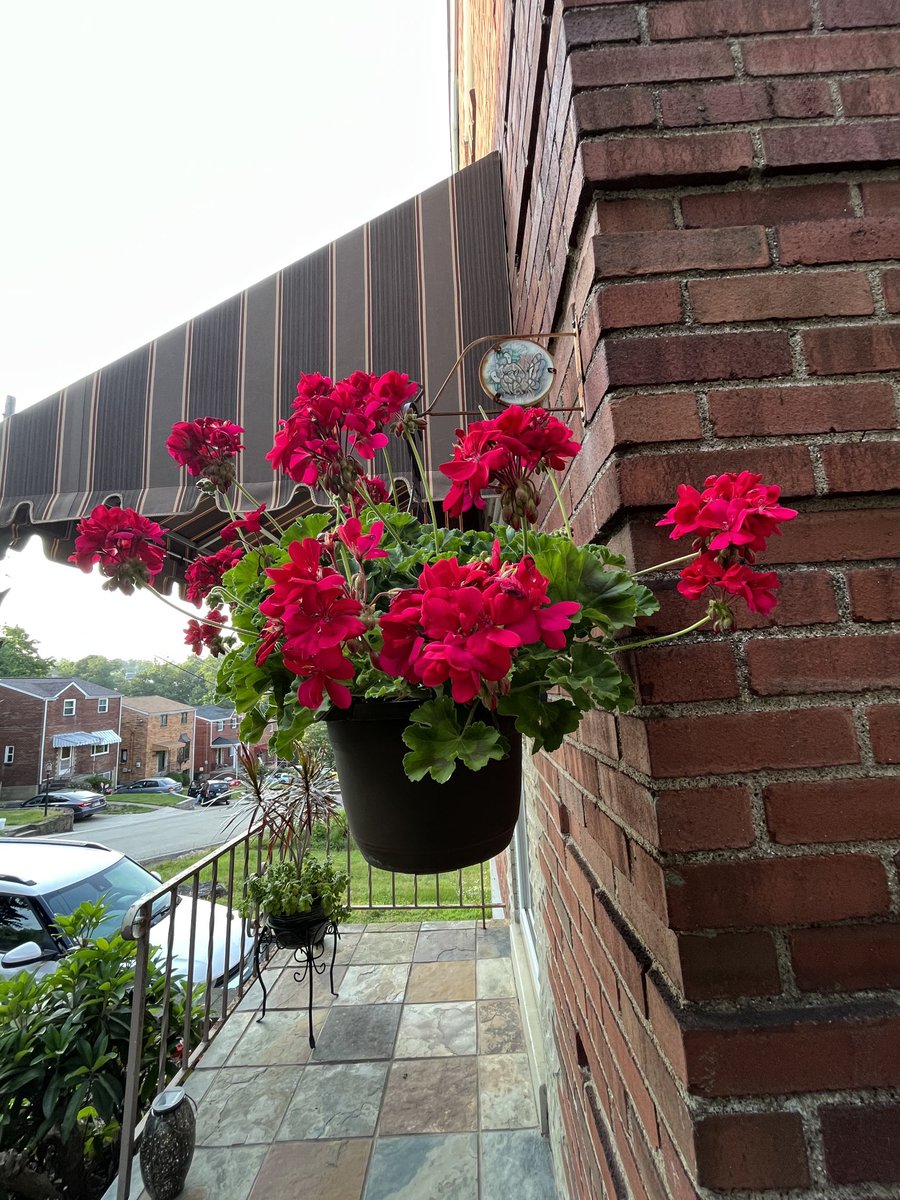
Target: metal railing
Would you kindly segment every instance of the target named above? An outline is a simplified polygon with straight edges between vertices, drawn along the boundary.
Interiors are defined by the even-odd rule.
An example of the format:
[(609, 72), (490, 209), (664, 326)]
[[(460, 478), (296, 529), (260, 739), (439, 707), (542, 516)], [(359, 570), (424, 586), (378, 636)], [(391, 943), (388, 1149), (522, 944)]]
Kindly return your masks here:
[[(254, 980), (254, 925), (233, 910), (241, 898), (246, 876), (261, 869), (268, 856), (266, 828), (261, 822), (228, 841), (133, 904), (122, 921), (121, 936), (136, 943), (135, 979), (130, 1020), (129, 1056), (126, 1071), (116, 1200), (126, 1200), (130, 1192), (133, 1160), (147, 1114), (140, 1112), (140, 1097), (148, 1082), (141, 1075), (149, 974), (154, 948), (151, 938), (155, 915), (165, 908), (171, 914), (160, 964), (164, 972), (162, 1007), (158, 1019), (159, 1048), (154, 1095), (182, 1081), (209, 1046)], [(346, 856), (349, 904), (355, 911), (469, 910), (482, 913), (482, 923), (493, 902), (485, 874), (490, 865), (481, 862), (475, 900), (468, 894), (463, 870), (434, 877), (401, 876), (367, 867), (361, 896), (353, 881), (354, 853), (349, 833), (334, 834), (328, 821), (324, 835), (325, 854)], [(181, 896), (192, 901), (186, 976), (182, 978), (173, 971), (175, 907)], [(184, 1008), (176, 1057), (168, 1054), (174, 999)], [(203, 874), (210, 876), (210, 910), (203, 929), (197, 918)], [(399, 881), (412, 879), (412, 901), (403, 900), (398, 894)], [(215, 967), (215, 948), (224, 930), (224, 955), (219, 972)], [(195, 978), (195, 962), (205, 957), (206, 965), (202, 978)], [(447, 874), (457, 876), (452, 885)]]

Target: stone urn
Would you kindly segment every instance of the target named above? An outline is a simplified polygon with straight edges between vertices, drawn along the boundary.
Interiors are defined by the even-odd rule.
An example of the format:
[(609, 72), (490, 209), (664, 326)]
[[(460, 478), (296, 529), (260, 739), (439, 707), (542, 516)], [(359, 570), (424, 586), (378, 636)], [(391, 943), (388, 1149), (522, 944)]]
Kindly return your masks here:
[(170, 1088), (156, 1097), (151, 1106), (141, 1143), (139, 1157), (145, 1189), (152, 1200), (173, 1200), (183, 1191), (194, 1151), (196, 1123), (193, 1101), (182, 1088)]

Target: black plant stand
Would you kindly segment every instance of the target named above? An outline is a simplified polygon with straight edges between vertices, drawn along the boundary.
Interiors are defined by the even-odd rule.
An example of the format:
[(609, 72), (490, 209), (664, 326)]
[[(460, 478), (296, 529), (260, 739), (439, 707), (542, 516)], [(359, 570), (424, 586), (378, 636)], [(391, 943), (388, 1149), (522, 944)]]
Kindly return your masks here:
[(313, 990), (315, 976), (324, 974), (329, 965), (326, 960), (324, 939), (330, 935), (334, 938), (329, 973), (329, 983), (332, 996), (338, 995), (334, 988), (333, 974), (336, 956), (337, 943), (340, 937), (339, 927), (335, 921), (329, 920), (324, 926), (320, 924), (317, 930), (319, 940), (315, 942), (310, 941), (300, 946), (286, 946), (281, 943), (277, 934), (269, 925), (260, 926), (254, 949), (255, 972), (263, 994), (262, 1007), (258, 1022), (265, 1018), (267, 1006), (267, 990), (264, 983), (260, 961), (262, 948), (290, 949), (299, 968), (293, 972), (295, 981), (301, 984), (306, 977), (309, 981), (308, 1006), (309, 1046), (314, 1049), (316, 1044), (313, 1029)]

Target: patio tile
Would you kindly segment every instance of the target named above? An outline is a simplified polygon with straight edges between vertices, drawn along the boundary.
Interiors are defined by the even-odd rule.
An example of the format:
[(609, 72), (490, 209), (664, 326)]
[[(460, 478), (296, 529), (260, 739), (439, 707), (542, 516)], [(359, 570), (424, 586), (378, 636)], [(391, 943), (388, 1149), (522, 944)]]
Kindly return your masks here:
[(395, 932), (367, 933), (362, 936), (352, 956), (352, 965), (375, 964), (410, 963), (416, 946), (417, 933), (411, 932)]
[(478, 1108), (476, 1059), (471, 1057), (420, 1059), (396, 1062), (392, 1066), (382, 1109), (379, 1134), (445, 1133), (473, 1131), (477, 1128)]
[[(236, 1011), (254, 1011), (260, 1007), (263, 997), (261, 985), (258, 979), (254, 980), (237, 1005)], [(263, 971), (264, 982), (270, 997), (272, 990), (280, 980), (282, 973), (282, 968)]]
[(478, 1053), (484, 1055), (507, 1054), (526, 1050), (518, 1003), (516, 998), (478, 1001)]
[(447, 1134), (379, 1138), (375, 1145), (363, 1200), (478, 1200), (478, 1187), (477, 1139), (475, 1134)]
[(512, 1195), (518, 1200), (556, 1200), (558, 1194), (554, 1183), (549, 1143), (535, 1130), (485, 1132), (482, 1136), (482, 1159), (481, 1200), (508, 1200)]
[(494, 925), (484, 930), (476, 928), (476, 939), (477, 955), (479, 959), (486, 958), (509, 957), (511, 953), (510, 934), (508, 925)]
[[(268, 1066), (297, 1065), (305, 1063), (310, 1056), (308, 1015), (305, 1010), (269, 1010), (261, 1021), (253, 1019), (227, 1060), (227, 1067), (244, 1066)], [(324, 1011), (313, 1009), (313, 1027), (316, 1032), (323, 1021)]]
[(483, 958), (476, 961), (477, 999), (490, 999), (512, 997), (516, 995), (514, 978), (510, 958)]
[(213, 1084), (218, 1074), (218, 1070), (200, 1070), (194, 1069), (182, 1085), (187, 1093), (198, 1105)]
[(264, 1160), (255, 1185), (250, 1195), (250, 1200), (293, 1200), (302, 1195), (321, 1200), (360, 1200), (371, 1146), (368, 1138), (311, 1142), (281, 1142), (272, 1147)]
[(407, 1003), (470, 1001), (476, 998), (475, 975), (475, 963), (470, 961), (415, 963), (411, 967), (406, 995)]
[(413, 961), (422, 962), (471, 960), (475, 958), (475, 931), (471, 929), (446, 929), (442, 931), (423, 932), (419, 934)]
[(475, 1004), (470, 1002), (406, 1005), (401, 1019), (395, 1054), (396, 1058), (421, 1058), (476, 1054), (476, 1042)]
[(246, 1067), (224, 1068), (218, 1073), (214, 1087), (207, 1094), (199, 1111), (197, 1126), (197, 1144), (211, 1146), (229, 1146), (271, 1142), (284, 1114), (300, 1076), (300, 1067)]
[(388, 1069), (386, 1062), (313, 1065), (306, 1066), (277, 1135), (279, 1141), (357, 1137), (371, 1137), (374, 1133)]
[(417, 921), (412, 921), (402, 922), (398, 921), (390, 922), (382, 922), (372, 921), (361, 927), (369, 934), (380, 933), (417, 932), (422, 927), (422, 923)]
[(478, 1070), (480, 1109), (481, 1129), (521, 1129), (537, 1125), (537, 1113), (534, 1101), (531, 1072), (526, 1054), (504, 1054), (478, 1057)]
[(348, 966), (341, 984), (338, 997), (333, 1001), (335, 1005), (342, 1005), (368, 1003), (398, 1003), (403, 1001), (406, 989), (409, 967), (407, 962), (382, 965)]
[(312, 1056), (313, 1061), (358, 1061), (390, 1059), (393, 1051), (402, 1006), (398, 1004), (333, 1006), (329, 1011)]
[[(347, 926), (341, 926), (335, 961), (339, 963), (346, 963), (352, 955), (359, 941), (361, 932), (347, 932)], [(289, 949), (283, 949), (277, 951), (270, 963), (270, 967), (277, 967), (281, 968), (289, 966), (297, 969), (297, 963), (294, 957), (294, 951)], [(332, 950), (332, 937), (325, 937), (325, 948), (326, 959), (330, 962)], [(364, 927), (358, 927), (359, 931)]]
[(222, 1066), (228, 1056), (255, 1015), (251, 1012), (234, 1012), (226, 1021), (211, 1044), (204, 1052), (198, 1066), (202, 1069)]
[[(267, 1009), (285, 1009), (290, 1008), (306, 1010), (308, 1002), (308, 979), (296, 980), (294, 970), (287, 968), (280, 975), (276, 984), (268, 994)], [(330, 991), (330, 982), (329, 969), (321, 975), (317, 975), (314, 981), (314, 1007), (319, 1008), (329, 1007), (335, 1000)], [(339, 989), (346, 967), (335, 964), (334, 971), (334, 981), (335, 991)]]
[[(445, 931), (448, 925), (448, 921), (437, 921), (433, 922), (421, 922), (421, 929), (423, 932), (430, 931)], [(453, 921), (452, 925), (454, 929), (474, 929), (476, 926), (476, 920), (461, 920), (459, 921)]]
[[(247, 1200), (261, 1164), (267, 1152), (266, 1145), (253, 1146), (212, 1148), (197, 1147), (188, 1173), (185, 1188), (178, 1200), (221, 1200), (224, 1196), (231, 1200)], [(148, 1200), (148, 1193), (142, 1191), (140, 1200)]]

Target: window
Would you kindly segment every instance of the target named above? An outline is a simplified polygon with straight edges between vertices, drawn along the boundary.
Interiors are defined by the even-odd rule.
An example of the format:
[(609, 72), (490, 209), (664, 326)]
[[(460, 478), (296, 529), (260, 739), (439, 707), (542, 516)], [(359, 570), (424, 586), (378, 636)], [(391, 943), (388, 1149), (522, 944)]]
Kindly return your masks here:
[(188, 722), (189, 712), (182, 712), (180, 715), (181, 723), (185, 724)]
[(4, 747), (3, 765), (12, 765), (14, 761), (14, 745), (8, 745)]
[(60, 765), (61, 767), (65, 766), (66, 767), (70, 766), (72, 757), (72, 746), (61, 747), (59, 754)]
[(233, 730), (237, 729), (238, 725), (238, 720), (236, 716), (231, 718), (230, 725), (231, 729)]
[(40, 946), (43, 953), (51, 957), (57, 953), (56, 945), (27, 898), (0, 894), (0, 954), (4, 954), (25, 942), (34, 941)]
[(98, 703), (97, 710), (99, 714), (107, 713), (109, 709), (109, 701), (108, 697), (98, 698)]
[(163, 713), (160, 717), (160, 723), (161, 727), (166, 727), (168, 724), (168, 715)]
[(225, 721), (221, 720), (217, 722), (217, 732), (224, 732), (224, 722)]
[(100, 744), (91, 746), (91, 756), (95, 757), (108, 754), (109, 750), (109, 744)]
[(76, 711), (76, 699), (65, 699), (63, 703), (63, 716), (70, 717), (75, 715)]
[(128, 749), (122, 749), (120, 752), (120, 762), (125, 765), (128, 761), (128, 757), (129, 753)]
[[(156, 769), (159, 774), (164, 774), (167, 769), (167, 751), (155, 751)], [(149, 786), (153, 787), (153, 781), (148, 781)]]

